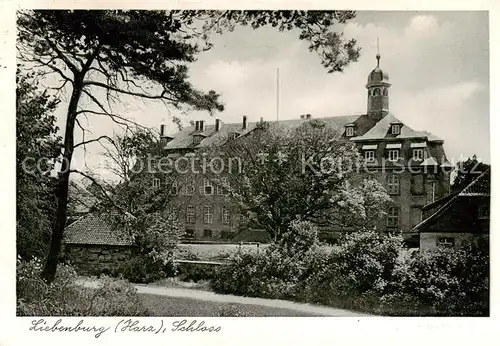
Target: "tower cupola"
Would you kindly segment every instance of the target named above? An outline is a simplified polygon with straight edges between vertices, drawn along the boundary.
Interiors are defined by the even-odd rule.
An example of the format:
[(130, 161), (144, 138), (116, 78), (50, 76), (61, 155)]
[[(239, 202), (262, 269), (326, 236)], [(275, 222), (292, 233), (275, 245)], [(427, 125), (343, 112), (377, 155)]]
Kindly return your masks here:
[(389, 89), (391, 85), (389, 82), (389, 75), (380, 68), (380, 54), (376, 54), (377, 64), (376, 68), (371, 71), (369, 75), (366, 87), (368, 91), (367, 113), (369, 117), (377, 121), (383, 118), (389, 111)]

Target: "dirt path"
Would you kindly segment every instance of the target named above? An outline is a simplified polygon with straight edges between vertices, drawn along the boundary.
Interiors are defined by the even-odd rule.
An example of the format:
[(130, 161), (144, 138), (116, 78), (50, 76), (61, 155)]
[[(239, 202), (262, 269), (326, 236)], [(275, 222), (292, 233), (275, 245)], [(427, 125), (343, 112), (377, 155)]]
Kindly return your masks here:
[(225, 295), (217, 294), (213, 292), (190, 289), (174, 288), (153, 286), (141, 285), (136, 285), (137, 293), (142, 294), (148, 294), (172, 297), (178, 297), (223, 303), (230, 303), (256, 305), (271, 307), (275, 308), (292, 310), (324, 316), (351, 317), (360, 317), (369, 315), (341, 309), (337, 309), (329, 307), (300, 303), (282, 300), (245, 297), (230, 295)]

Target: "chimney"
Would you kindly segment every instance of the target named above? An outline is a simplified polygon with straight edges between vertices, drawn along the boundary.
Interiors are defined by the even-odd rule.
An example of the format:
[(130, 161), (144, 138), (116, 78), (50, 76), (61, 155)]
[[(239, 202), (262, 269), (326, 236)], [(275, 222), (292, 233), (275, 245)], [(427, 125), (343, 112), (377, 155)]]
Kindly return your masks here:
[(310, 115), (309, 113), (305, 115), (306, 120), (307, 119), (311, 119), (311, 113)]
[(199, 129), (202, 133), (204, 130), (204, 121), (202, 120), (200, 121), (199, 122)]
[(195, 124), (195, 131), (198, 131), (199, 129), (200, 122), (198, 121), (196, 121)]
[(260, 123), (263, 123), (264, 121), (263, 117), (260, 117)]
[(243, 119), (242, 128), (243, 130), (247, 129), (247, 116), (245, 115), (244, 114)]
[(221, 126), (221, 121), (220, 119), (216, 119), (215, 122), (215, 131), (219, 131)]
[(162, 138), (165, 134), (165, 126), (166, 125), (162, 124), (160, 126), (160, 135)]

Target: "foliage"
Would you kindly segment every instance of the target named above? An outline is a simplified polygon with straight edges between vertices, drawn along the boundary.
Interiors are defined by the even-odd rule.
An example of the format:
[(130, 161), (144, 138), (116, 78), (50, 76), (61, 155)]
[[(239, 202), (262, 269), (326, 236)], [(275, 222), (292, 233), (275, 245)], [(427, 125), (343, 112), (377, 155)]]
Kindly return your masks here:
[(138, 254), (138, 255), (133, 256), (119, 266), (113, 276), (120, 276), (129, 281), (135, 283), (149, 283), (158, 281), (177, 274), (177, 268), (174, 263), (170, 260), (164, 263), (163, 261), (155, 260), (151, 257)]
[(17, 254), (26, 259), (46, 255), (50, 241), (50, 232), (55, 214), (55, 183), (49, 172), (54, 168), (55, 159), (60, 155), (61, 138), (56, 136), (57, 128), (53, 113), (59, 101), (40, 89), (34, 74), (24, 74), (18, 69), (17, 74), (17, 96), (16, 125), (17, 149), (16, 153), (17, 191)]
[(386, 287), (382, 296), (383, 308), (388, 309), (394, 304), (399, 305), (401, 301), (410, 302), (407, 306), (408, 314), (417, 315), (421, 313), (419, 309), (425, 308), (426, 313), (430, 315), (457, 315), (461, 316), (488, 315), (489, 305), (489, 252), (487, 248), (474, 246), (458, 249), (441, 249), (430, 251), (417, 252), (409, 259), (400, 263), (395, 269), (393, 281)]
[(401, 237), (388, 236), (374, 232), (356, 232), (345, 236), (340, 245), (329, 251), (321, 247), (312, 246), (298, 256), (282, 247), (282, 243), (271, 247), (262, 253), (241, 255), (233, 258), (229, 265), (220, 269), (212, 282), (212, 287), (216, 292), (221, 293), (269, 298), (290, 299), (386, 315), (417, 316), (421, 315), (458, 316), (487, 316), (489, 312), (489, 254), (488, 245), (463, 248), (416, 252), (405, 256), (408, 252), (402, 245)]
[(212, 265), (193, 263), (180, 263), (177, 265), (178, 269), (178, 277), (183, 281), (191, 281), (196, 282), (210, 280), (215, 276), (217, 266)]
[(227, 142), (221, 151), (218, 145), (202, 155), (222, 156), (225, 163), (238, 158), (243, 164), (242, 172), (233, 170), (226, 172), (229, 176), (228, 193), (232, 196), (242, 213), (250, 215), (248, 227), (267, 230), (275, 240), (279, 239), (292, 221), (298, 218), (305, 221), (311, 221), (325, 228), (360, 229), (373, 229), (383, 215), (383, 211), (390, 199), (382, 185), (373, 179), (360, 181), (356, 171), (362, 164), (362, 160), (354, 145), (341, 139), (336, 129), (319, 119), (303, 122), (298, 128), (290, 128), (285, 125), (264, 123), (248, 135)]
[[(118, 101), (120, 97), (138, 97), (143, 99), (156, 100), (182, 110), (204, 110), (212, 113), (224, 110), (218, 94), (212, 90), (205, 92), (196, 89), (189, 80), (188, 65), (194, 61), (199, 53), (211, 47), (208, 31), (222, 32), (233, 29), (233, 25), (249, 25), (253, 28), (271, 25), (282, 31), (296, 28), (300, 30), (299, 38), (310, 42), (310, 49), (319, 53), (323, 64), (330, 71), (340, 71), (352, 61), (356, 61), (359, 55), (355, 40), (345, 40), (342, 35), (334, 30), (337, 24), (344, 24), (355, 16), (355, 12), (345, 11), (318, 12), (296, 11), (120, 11), (113, 10), (77, 11), (46, 10), (33, 11), (28, 10), (18, 12), (17, 25), (18, 30), (17, 53), (19, 58), (47, 74), (54, 74), (59, 85), (53, 88), (57, 92), (71, 90), (65, 121), (62, 173), (59, 178), (57, 209), (52, 235), (52, 242), (43, 275), (49, 281), (54, 280), (66, 217), (69, 177), (71, 173), (82, 173), (69, 168), (75, 148), (110, 138), (105, 136), (74, 143), (75, 127), (80, 126), (84, 137), (85, 132), (78, 117), (93, 115), (108, 117), (118, 125), (128, 127), (133, 121), (113, 113), (112, 104)], [(195, 29), (201, 22), (202, 34)]]
[(476, 179), (479, 175), (485, 171), (490, 168), (490, 165), (484, 163), (478, 160), (476, 155), (472, 155), (474, 156), (465, 160), (457, 163), (457, 174), (455, 178), (451, 187), (451, 190), (456, 192), (460, 191), (466, 187)]
[(129, 231), (139, 250), (134, 256), (120, 267), (115, 275), (120, 275), (133, 282), (153, 282), (176, 274), (176, 267), (173, 262), (174, 256), (177, 250), (177, 245), (181, 234), (178, 222), (172, 214), (164, 216), (157, 211), (156, 213), (146, 214), (133, 218), (116, 214), (111, 227), (118, 228), (123, 228)]
[(17, 264), (17, 315), (22, 316), (144, 316), (148, 314), (142, 306), (132, 285), (124, 281), (107, 278), (101, 278), (99, 288), (89, 288), (77, 283), (78, 277), (73, 268), (67, 265), (60, 265), (57, 275), (54, 281), (48, 284), (41, 277), (42, 266), (41, 261), (34, 259), (28, 262), (18, 259)]
[[(316, 249), (317, 239), (317, 231), (309, 222), (293, 222), (279, 244), (269, 246), (265, 250), (255, 253), (242, 253), (232, 257), (229, 265), (221, 266), (217, 272), (212, 282), (212, 286), (215, 291), (221, 293), (270, 298), (292, 298), (294, 288), (298, 283), (304, 270), (303, 261)], [(293, 239), (297, 240), (297, 245), (293, 245)]]

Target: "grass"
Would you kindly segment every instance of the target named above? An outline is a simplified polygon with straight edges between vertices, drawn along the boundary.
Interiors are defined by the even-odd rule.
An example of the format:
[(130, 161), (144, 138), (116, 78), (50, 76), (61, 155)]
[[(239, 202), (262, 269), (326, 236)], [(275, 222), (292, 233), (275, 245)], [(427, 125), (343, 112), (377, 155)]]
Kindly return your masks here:
[(148, 311), (151, 316), (160, 317), (215, 317), (219, 316), (230, 317), (319, 317), (320, 315), (298, 311), (287, 309), (256, 305), (229, 303), (214, 302), (194, 299), (181, 297), (173, 297), (145, 294), (138, 294), (143, 305)]

